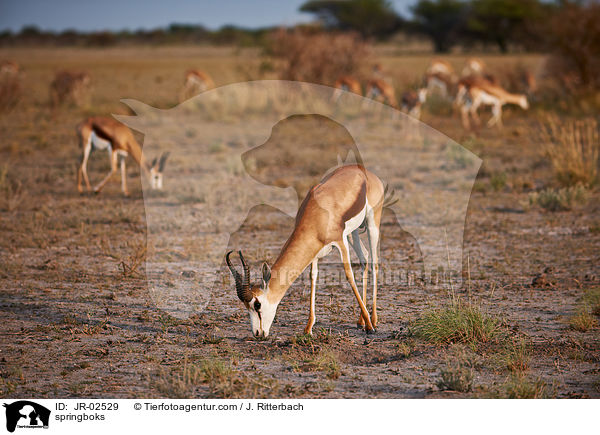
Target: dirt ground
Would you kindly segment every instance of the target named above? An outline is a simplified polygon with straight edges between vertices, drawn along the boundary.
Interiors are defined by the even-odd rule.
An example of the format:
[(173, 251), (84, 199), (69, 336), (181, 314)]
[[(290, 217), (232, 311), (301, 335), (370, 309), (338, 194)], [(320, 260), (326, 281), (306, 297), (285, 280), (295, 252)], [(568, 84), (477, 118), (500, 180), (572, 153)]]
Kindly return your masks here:
[[(99, 397), (272, 397), (339, 398), (540, 397), (579, 398), (600, 397), (600, 335), (597, 321), (584, 332), (570, 327), (570, 319), (579, 312), (585, 292), (600, 287), (600, 193), (591, 189), (587, 203), (569, 211), (552, 212), (529, 204), (529, 193), (553, 185), (552, 166), (542, 151), (538, 134), (540, 108), (505, 110), (505, 128), (464, 132), (457, 117), (425, 106), (423, 121), (471, 150), (483, 160), (468, 207), (463, 246), (464, 285), (454, 295), (494, 319), (501, 332), (495, 339), (435, 345), (415, 333), (415, 323), (427, 310), (449, 306), (452, 296), (445, 291), (429, 291), (420, 282), (382, 282), (379, 291), (380, 322), (376, 335), (367, 335), (356, 327), (358, 311), (347, 283), (321, 285), (317, 294), (317, 320), (313, 339), (301, 335), (308, 316), (307, 272), (291, 288), (279, 308), (271, 335), (265, 341), (252, 338), (247, 315), (223, 268), (205, 311), (181, 321), (156, 308), (144, 276), (146, 220), (138, 169), (129, 164), (130, 198), (122, 197), (117, 176), (99, 196), (77, 194), (74, 176), (80, 155), (73, 128), (83, 117), (93, 114), (128, 113), (118, 100), (131, 97), (163, 109), (175, 106), (186, 68), (202, 67), (221, 85), (251, 78), (259, 61), (249, 52), (222, 49), (162, 48), (132, 48), (103, 50), (47, 49), (0, 50), (0, 58), (16, 59), (23, 67), (23, 95), (16, 109), (0, 115), (0, 169), (11, 184), (0, 208), (0, 307), (3, 326), (0, 336), (0, 397)], [(236, 246), (269, 245), (251, 258), (254, 276), (258, 276), (259, 259), (275, 259), (280, 245), (260, 239), (264, 233), (273, 240), (286, 240), (291, 221), (272, 215), (275, 211), (264, 207), (236, 233)], [(55, 71), (65, 68), (89, 71), (93, 81), (89, 105), (82, 108), (69, 106), (53, 109), (48, 106), (48, 86)], [(409, 263), (420, 256), (411, 239), (398, 229), (389, 211), (382, 221), (381, 261), (397, 254)], [(415, 82), (429, 61), (429, 56), (380, 57), (381, 64), (400, 90)], [(484, 58), (492, 68), (520, 64), (539, 70), (542, 56)], [(98, 181), (108, 169), (108, 159), (99, 153), (90, 165), (90, 178)], [(470, 379), (468, 388), (448, 388), (442, 380), (451, 370)], [(340, 264), (323, 265), (324, 273), (340, 269)], [(452, 56), (451, 60), (458, 70), (464, 58)]]

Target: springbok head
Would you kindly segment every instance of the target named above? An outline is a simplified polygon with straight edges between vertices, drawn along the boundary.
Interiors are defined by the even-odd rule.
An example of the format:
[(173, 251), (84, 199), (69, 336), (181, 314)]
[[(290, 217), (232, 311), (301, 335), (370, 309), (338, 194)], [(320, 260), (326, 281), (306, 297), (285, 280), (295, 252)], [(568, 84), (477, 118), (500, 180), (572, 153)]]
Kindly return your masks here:
[(170, 153), (166, 152), (161, 154), (160, 158), (154, 158), (154, 159), (149, 166), (149, 170), (150, 184), (151, 188), (155, 190), (161, 190), (163, 186), (163, 171), (168, 157)]
[(237, 251), (242, 264), (243, 271), (243, 275), (238, 272), (233, 266), (229, 257), (233, 251), (229, 251), (226, 256), (226, 262), (234, 278), (238, 297), (244, 304), (248, 311), (250, 319), (253, 335), (257, 337), (268, 337), (271, 326), (275, 316), (278, 304), (269, 302), (267, 296), (269, 288), (269, 283), (271, 279), (271, 270), (267, 263), (263, 263), (262, 268), (262, 281), (258, 284), (251, 284), (250, 279), (250, 270), (245, 260), (241, 251)]

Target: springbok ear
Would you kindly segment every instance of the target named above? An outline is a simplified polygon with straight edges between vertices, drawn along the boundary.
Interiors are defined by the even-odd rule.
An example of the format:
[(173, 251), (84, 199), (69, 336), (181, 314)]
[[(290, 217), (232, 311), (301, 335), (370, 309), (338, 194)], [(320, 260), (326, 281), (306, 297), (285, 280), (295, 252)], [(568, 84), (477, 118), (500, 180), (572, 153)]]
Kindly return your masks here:
[(159, 161), (159, 168), (158, 166), (159, 172), (163, 172), (163, 171), (166, 161), (170, 154), (170, 152), (166, 152), (162, 154)]
[(267, 289), (266, 288), (271, 278), (271, 269), (268, 264), (265, 261), (262, 266), (262, 271), (263, 289)]
[(157, 167), (156, 166), (158, 159), (159, 158), (154, 158), (151, 163), (150, 165), (150, 169), (151, 168)]

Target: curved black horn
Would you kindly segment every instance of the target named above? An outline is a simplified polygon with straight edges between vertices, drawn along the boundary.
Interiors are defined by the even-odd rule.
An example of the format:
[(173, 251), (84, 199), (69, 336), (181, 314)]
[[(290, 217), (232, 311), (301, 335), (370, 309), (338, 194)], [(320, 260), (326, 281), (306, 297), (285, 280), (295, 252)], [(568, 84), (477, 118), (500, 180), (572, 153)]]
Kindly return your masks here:
[(237, 270), (235, 270), (230, 260), (230, 254), (234, 251), (231, 251), (226, 254), (226, 261), (229, 268), (235, 280), (237, 294), (239, 299), (244, 302), (249, 302), (252, 298), (252, 294), (250, 290), (249, 279), (249, 270), (241, 253), (241, 251), (238, 251), (241, 260), (244, 268), (244, 272), (246, 276), (243, 279), (241, 275)]
[(248, 296), (249, 294), (249, 300), (253, 299), (252, 298), (252, 295), (250, 291), (250, 270), (243, 256), (241, 251), (239, 251), (239, 256), (243, 266), (244, 273), (243, 282), (243, 287), (244, 291)]

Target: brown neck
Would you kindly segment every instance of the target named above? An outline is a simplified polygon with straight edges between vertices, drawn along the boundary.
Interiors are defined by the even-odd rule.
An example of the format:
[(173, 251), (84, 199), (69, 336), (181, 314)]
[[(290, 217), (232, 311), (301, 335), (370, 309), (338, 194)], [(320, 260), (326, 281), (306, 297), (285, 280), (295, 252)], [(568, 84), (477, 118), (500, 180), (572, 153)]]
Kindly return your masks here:
[(271, 278), (267, 295), (269, 302), (274, 303), (279, 303), (291, 285), (311, 262), (322, 247), (322, 242), (321, 244), (311, 231), (301, 230), (297, 226), (283, 248), (271, 271)]
[(140, 167), (143, 174), (147, 177), (149, 177), (149, 166), (147, 162), (142, 153), (141, 147), (137, 141), (133, 138), (130, 143), (128, 147), (128, 151), (131, 156), (136, 162)]

